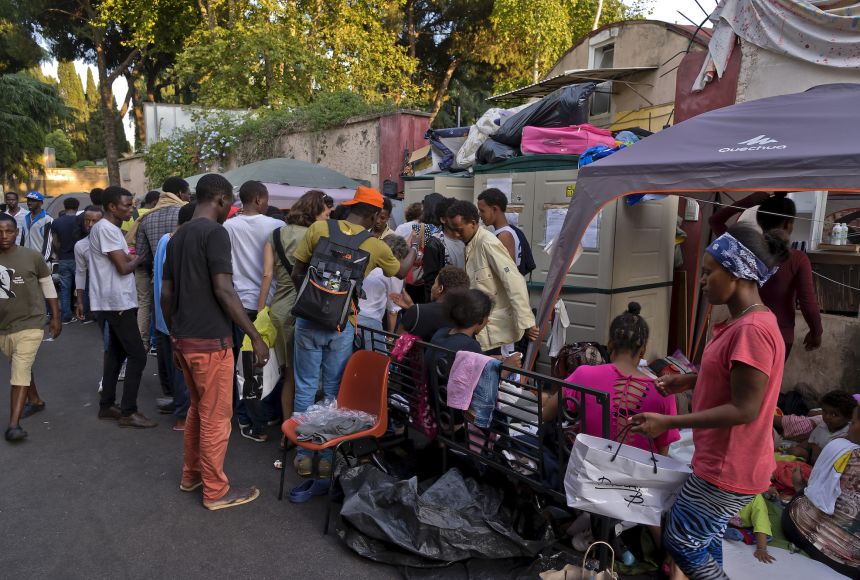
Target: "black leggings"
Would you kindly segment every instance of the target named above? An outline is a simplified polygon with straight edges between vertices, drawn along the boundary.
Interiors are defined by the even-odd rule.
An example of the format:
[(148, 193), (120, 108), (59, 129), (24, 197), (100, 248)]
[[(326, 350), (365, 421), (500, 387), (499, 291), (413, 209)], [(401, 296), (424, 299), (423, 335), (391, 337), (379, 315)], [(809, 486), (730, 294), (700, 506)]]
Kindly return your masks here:
[(785, 537), (798, 547), (806, 552), (811, 558), (824, 564), (837, 572), (846, 576), (854, 580), (860, 580), (860, 570), (847, 565), (835, 561), (823, 553), (810, 542), (806, 538), (800, 530), (796, 526), (791, 518), (790, 513), (792, 504), (803, 496), (798, 496), (784, 509), (782, 517), (782, 527)]

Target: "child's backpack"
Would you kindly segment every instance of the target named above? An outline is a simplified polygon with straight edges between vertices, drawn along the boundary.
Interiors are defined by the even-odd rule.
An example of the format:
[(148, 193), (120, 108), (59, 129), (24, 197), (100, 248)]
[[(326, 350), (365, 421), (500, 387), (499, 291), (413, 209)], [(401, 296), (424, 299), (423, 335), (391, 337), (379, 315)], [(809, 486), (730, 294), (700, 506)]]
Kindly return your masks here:
[(292, 311), (293, 315), (316, 323), (326, 329), (341, 331), (345, 327), (351, 310), (357, 311), (357, 302), (361, 294), (361, 286), (370, 257), (369, 253), (358, 247), (372, 235), (366, 230), (353, 236), (343, 233), (335, 220), (327, 220), (329, 232), (327, 237), (319, 237), (304, 280), (298, 292)]

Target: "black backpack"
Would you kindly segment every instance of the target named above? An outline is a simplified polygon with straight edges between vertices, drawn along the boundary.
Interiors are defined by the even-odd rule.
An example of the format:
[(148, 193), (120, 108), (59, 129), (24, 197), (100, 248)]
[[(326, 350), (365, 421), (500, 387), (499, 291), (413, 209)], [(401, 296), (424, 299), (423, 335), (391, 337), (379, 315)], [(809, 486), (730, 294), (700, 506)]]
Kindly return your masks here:
[(354, 235), (349, 235), (342, 232), (336, 220), (328, 220), (328, 237), (319, 237), (304, 280), (298, 292), (292, 311), (293, 315), (316, 323), (326, 329), (342, 331), (347, 322), (351, 309), (357, 312), (357, 301), (361, 294), (361, 286), (370, 257), (369, 253), (358, 247), (372, 235), (366, 230)]
[(519, 272), (524, 276), (528, 276), (532, 271), (536, 269), (536, 265), (530, 244), (528, 242), (525, 235), (518, 227), (510, 226), (515, 232), (518, 238), (520, 251), (520, 263), (518, 267)]

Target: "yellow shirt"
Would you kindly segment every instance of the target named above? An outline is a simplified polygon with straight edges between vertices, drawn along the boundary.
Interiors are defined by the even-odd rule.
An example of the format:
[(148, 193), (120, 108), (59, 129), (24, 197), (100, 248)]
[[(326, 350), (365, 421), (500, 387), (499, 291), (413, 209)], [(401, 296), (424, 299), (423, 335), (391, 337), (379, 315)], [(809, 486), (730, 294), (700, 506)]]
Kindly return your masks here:
[[(394, 256), (389, 246), (380, 239), (371, 236), (360, 245), (359, 249), (367, 252), (370, 256), (364, 275), (366, 276), (375, 268), (381, 268), (385, 276), (394, 276), (400, 271), (400, 262)], [(317, 221), (308, 228), (304, 237), (299, 243), (294, 253), (295, 260), (306, 264), (310, 263), (315, 247), (321, 237), (328, 237), (328, 221)], [(342, 232), (348, 235), (355, 235), (365, 230), (363, 226), (339, 219), (338, 224)], [(351, 314), (350, 320), (355, 326), (355, 317)]]
[(135, 221), (138, 221), (152, 210), (148, 208), (141, 208), (137, 210), (138, 216), (136, 220), (134, 218), (130, 218), (121, 224), (121, 230), (124, 232), (128, 232), (131, 228)]
[(763, 533), (768, 536), (772, 536), (772, 531), (766, 503), (762, 495), (758, 493), (753, 500), (742, 509), (738, 515), (741, 521), (741, 525), (747, 528), (752, 527), (755, 533)]

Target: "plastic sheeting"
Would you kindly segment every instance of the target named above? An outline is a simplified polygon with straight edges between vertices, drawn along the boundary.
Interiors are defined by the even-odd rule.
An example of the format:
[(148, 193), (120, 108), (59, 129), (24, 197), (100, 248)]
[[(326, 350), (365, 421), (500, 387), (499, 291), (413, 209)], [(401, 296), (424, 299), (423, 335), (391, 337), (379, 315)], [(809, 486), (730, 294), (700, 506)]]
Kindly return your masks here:
[(425, 139), (429, 140), (433, 156), (435, 166), (438, 166), (439, 170), (445, 172), (455, 172), (463, 169), (456, 164), (456, 155), (464, 143), (469, 132), (469, 127), (456, 127), (458, 128), (435, 129), (428, 129), (425, 135)]
[(721, 78), (736, 43), (736, 36), (764, 49), (823, 66), (850, 68), (860, 68), (860, 23), (860, 3), (833, 9), (825, 8), (833, 4), (833, 0), (723, 0), (710, 16), (714, 28), (709, 45), (709, 55), (693, 86), (693, 91), (701, 91), (714, 74)]
[(457, 469), (451, 469), (423, 492), (419, 491), (417, 478), (399, 481), (369, 465), (349, 469), (340, 479), (345, 495), (341, 516), (347, 524), (339, 531), (348, 546), (361, 555), (376, 561), (399, 565), (429, 567), (475, 558), (493, 559), (537, 556), (545, 543), (525, 540), (517, 534), (506, 520), (501, 509), (501, 493), (493, 488), (481, 485), (471, 479), (464, 479)]
[(497, 132), (506, 118), (526, 108), (530, 104), (525, 104), (509, 109), (492, 108), (487, 110), (469, 130), (469, 134), (466, 140), (456, 155), (456, 162), (459, 167), (466, 168), (473, 166), (476, 162), (476, 156), (479, 149), (486, 140)]
[(582, 83), (564, 87), (553, 92), (505, 120), (501, 127), (492, 138), (496, 141), (516, 148), (520, 146), (522, 135), (522, 131), (525, 126), (546, 127), (560, 127), (588, 123), (588, 97), (595, 91), (596, 83)]
[(518, 156), (519, 152), (512, 147), (498, 142), (491, 137), (485, 141), (478, 149), (476, 157), (476, 161), (482, 165), (498, 163)]

